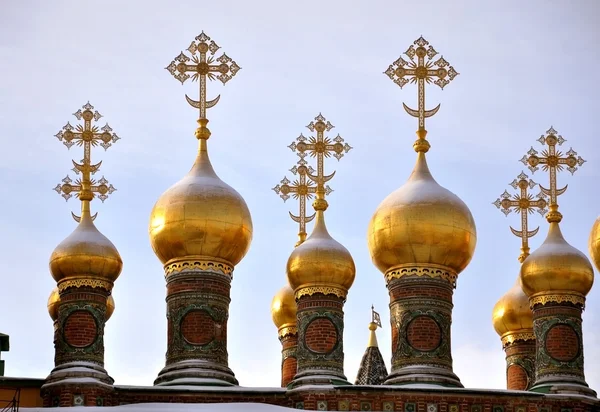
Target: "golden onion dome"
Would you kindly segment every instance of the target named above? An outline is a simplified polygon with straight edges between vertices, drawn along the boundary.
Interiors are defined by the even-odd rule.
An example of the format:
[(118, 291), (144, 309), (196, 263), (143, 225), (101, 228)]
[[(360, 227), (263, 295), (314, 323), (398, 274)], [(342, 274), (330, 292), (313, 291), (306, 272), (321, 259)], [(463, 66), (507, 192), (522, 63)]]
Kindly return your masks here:
[(529, 297), (541, 295), (558, 293), (573, 294), (584, 296), (589, 292), (593, 284), (594, 274), (590, 261), (583, 253), (566, 242), (562, 234), (558, 223), (551, 222), (548, 234), (542, 245), (536, 250), (523, 262), (520, 273), (521, 283), (524, 291)]
[(600, 215), (594, 223), (590, 235), (588, 243), (588, 247), (589, 253), (597, 269), (600, 270)]
[(114, 282), (120, 274), (123, 266), (122, 260), (117, 250), (111, 241), (102, 234), (96, 227), (89, 213), (89, 204), (87, 209), (82, 211), (82, 215), (79, 223), (75, 230), (55, 248), (50, 258), (50, 270), (53, 277), (57, 282), (67, 279), (83, 278), (88, 279), (96, 279)]
[(115, 303), (114, 299), (112, 295), (109, 295), (107, 299), (106, 314), (106, 315), (105, 321), (108, 321), (111, 317), (114, 312), (115, 308)]
[(499, 300), (494, 307), (492, 317), (493, 326), (497, 333), (502, 337), (506, 335), (526, 331), (531, 331), (533, 327), (532, 313), (527, 295), (523, 291), (518, 277), (513, 287), (503, 296)]
[(277, 292), (272, 301), (271, 306), (271, 313), (274, 324), (279, 329), (283, 327), (292, 326), (296, 326), (296, 316), (297, 306), (295, 301), (294, 290), (288, 285), (286, 285)]
[(58, 310), (60, 303), (60, 297), (58, 289), (58, 287), (57, 287), (52, 290), (52, 291), (48, 299), (47, 306), (48, 312), (50, 316), (53, 321), (56, 321), (58, 317)]
[(222, 260), (231, 265), (239, 263), (248, 251), (252, 238), (252, 220), (247, 206), (241, 195), (231, 187), (219, 179), (210, 162), (205, 139), (200, 139), (198, 155), (194, 165), (186, 176), (162, 194), (152, 209), (149, 228), (150, 240), (155, 253), (162, 263), (166, 265), (175, 261), (193, 258), (201, 258), (213, 260)]
[[(60, 296), (59, 291), (57, 286), (52, 291), (48, 299), (47, 306), (48, 312), (53, 321), (56, 321), (58, 317), (58, 311), (60, 304)], [(107, 322), (114, 312), (115, 306), (114, 298), (110, 294), (107, 299), (106, 320)]]
[(476, 226), (470, 211), (463, 201), (454, 194), (437, 183), (429, 170), (424, 153), (419, 152), (413, 172), (406, 183), (382, 201), (370, 222), (368, 230), (368, 244), (372, 260), (378, 269), (385, 274), (392, 269), (407, 265), (438, 265), (449, 269), (457, 274), (464, 270), (473, 256), (476, 244)]
[(305, 241), (294, 249), (287, 262), (287, 275), (290, 286), (295, 290), (310, 286), (320, 286), (331, 287), (347, 291), (353, 284), (355, 277), (355, 264), (351, 255), (345, 247), (331, 237), (326, 228), (323, 211), (319, 210), (316, 213), (315, 223), (312, 234)]

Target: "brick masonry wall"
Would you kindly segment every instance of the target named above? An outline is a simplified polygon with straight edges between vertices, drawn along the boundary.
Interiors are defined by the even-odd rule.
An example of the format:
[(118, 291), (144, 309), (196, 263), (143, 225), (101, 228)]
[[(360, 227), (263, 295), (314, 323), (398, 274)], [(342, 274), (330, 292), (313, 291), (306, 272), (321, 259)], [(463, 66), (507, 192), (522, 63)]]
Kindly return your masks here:
[(77, 348), (84, 348), (89, 346), (97, 339), (97, 329), (96, 320), (90, 312), (85, 310), (78, 310), (69, 315), (64, 322), (63, 333), (66, 343), (71, 346)]
[(297, 355), (298, 333), (284, 335), (280, 340), (282, 345), (282, 353), (281, 376), (281, 386), (286, 387), (294, 378), (297, 372)]
[(536, 344), (535, 340), (519, 340), (509, 344), (504, 348), (506, 355), (506, 367), (507, 389), (512, 390), (526, 390), (530, 388), (535, 379), (535, 358)]

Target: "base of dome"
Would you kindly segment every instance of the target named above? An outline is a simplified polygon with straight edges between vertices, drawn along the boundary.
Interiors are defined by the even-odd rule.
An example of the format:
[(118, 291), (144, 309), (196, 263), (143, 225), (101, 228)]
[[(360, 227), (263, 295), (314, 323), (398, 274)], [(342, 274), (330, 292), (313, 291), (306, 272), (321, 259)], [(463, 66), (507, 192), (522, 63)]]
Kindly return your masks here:
[(463, 388), (464, 387), (457, 376), (450, 370), (434, 366), (426, 365), (413, 365), (400, 368), (396, 370), (392, 370), (388, 376), (384, 384), (387, 385), (400, 385), (421, 384), (425, 384), (434, 386)]
[(568, 395), (575, 394), (588, 396), (596, 398), (597, 394), (594, 390), (590, 388), (583, 378), (563, 376), (561, 377), (548, 377), (537, 380), (529, 390), (533, 392), (555, 394), (563, 394)]
[(112, 387), (114, 383), (114, 379), (108, 375), (107, 371), (100, 365), (89, 362), (70, 362), (56, 366), (47, 377), (42, 389), (57, 385), (75, 383), (82, 384), (91, 384)]
[(324, 385), (322, 386), (331, 385), (340, 386), (347, 385), (351, 385), (351, 384), (343, 373), (329, 370), (315, 369), (310, 369), (297, 374), (294, 378), (287, 386), (288, 389), (295, 389), (311, 385)]
[(206, 386), (237, 386), (238, 382), (232, 370), (226, 366), (217, 363), (204, 360), (186, 360), (170, 364), (164, 367), (159, 374), (154, 383), (155, 386), (176, 386), (183, 385)]

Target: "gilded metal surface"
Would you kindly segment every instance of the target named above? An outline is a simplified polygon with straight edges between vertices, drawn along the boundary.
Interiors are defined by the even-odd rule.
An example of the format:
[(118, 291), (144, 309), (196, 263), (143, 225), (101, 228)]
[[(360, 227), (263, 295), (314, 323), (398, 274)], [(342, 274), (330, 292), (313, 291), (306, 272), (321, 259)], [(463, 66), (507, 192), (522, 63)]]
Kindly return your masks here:
[(283, 326), (278, 329), (278, 335), (280, 339), (290, 335), (297, 335), (299, 329), (295, 326)]
[(56, 321), (58, 317), (58, 310), (60, 303), (60, 296), (59, 292), (58, 287), (55, 287), (51, 292), (47, 302), (47, 306), (48, 312), (50, 316), (53, 321)]
[(213, 258), (203, 257), (197, 257), (192, 256), (181, 259), (171, 260), (164, 265), (165, 277), (168, 277), (174, 274), (181, 273), (188, 271), (197, 271), (214, 272), (232, 276), (233, 270), (233, 266), (225, 261), (220, 261)]
[(84, 119), (84, 126), (79, 125), (74, 128), (68, 122), (56, 136), (61, 141), (69, 148), (75, 145), (82, 146), (84, 150), (83, 160), (79, 163), (73, 161), (73, 171), (82, 176), (74, 183), (68, 176), (54, 189), (67, 200), (75, 193), (81, 202), (81, 217), (71, 214), (79, 224), (73, 232), (55, 248), (50, 259), (50, 270), (56, 282), (68, 278), (85, 277), (92, 279), (106, 279), (110, 285), (117, 279), (122, 269), (122, 260), (114, 245), (103, 235), (98, 231), (93, 222), (96, 216), (92, 216), (90, 210), (90, 202), (96, 197), (103, 201), (116, 189), (103, 178), (97, 181), (90, 177), (99, 169), (102, 162), (91, 164), (91, 147), (102, 146), (105, 150), (120, 138), (106, 124), (101, 130), (92, 124), (92, 120), (97, 120), (102, 117), (89, 102), (73, 115), (79, 120)]
[(207, 141), (200, 138), (198, 155), (195, 163), (189, 173), (181, 180), (163, 193), (152, 210), (149, 228), (150, 239), (154, 252), (164, 265), (173, 260), (202, 256), (208, 259), (227, 261), (230, 266), (234, 266), (242, 260), (249, 248), (252, 238), (252, 222), (249, 210), (242, 196), (233, 188), (218, 178), (210, 162), (207, 151)]
[[(273, 189), (285, 202), (290, 198), (290, 194), (294, 199), (299, 200), (299, 212), (297, 216), (289, 212), (289, 214), (293, 221), (299, 223), (299, 240), (295, 246), (299, 245), (305, 241), (307, 236), (306, 227), (306, 223), (313, 221), (316, 215), (314, 212), (311, 216), (306, 216), (306, 199), (311, 200), (316, 192), (317, 188), (311, 180), (307, 180), (307, 175), (315, 173), (312, 166), (306, 166), (307, 162), (302, 157), (296, 166), (289, 170), (295, 175), (300, 177), (292, 182), (285, 177)], [(329, 186), (326, 186), (326, 194), (331, 193)]]
[(223, 84), (230, 80), (241, 68), (225, 54), (215, 59), (213, 57), (219, 48), (203, 31), (188, 48), (191, 58), (182, 52), (166, 69), (183, 84), (189, 77), (200, 83), (200, 94), (198, 102), (186, 96), (188, 103), (199, 110), (198, 128), (195, 133), (199, 141), (199, 148), (196, 160), (191, 170), (185, 177), (163, 193), (152, 210), (149, 227), (150, 240), (154, 251), (163, 264), (169, 265), (169, 261), (200, 256), (210, 259), (227, 261), (228, 266), (235, 266), (247, 254), (252, 238), (252, 220), (247, 206), (241, 195), (217, 176), (210, 162), (207, 151), (207, 140), (211, 134), (207, 127), (206, 110), (219, 102), (220, 96), (210, 101), (206, 101), (206, 80), (219, 79)]
[(520, 275), (524, 292), (529, 296), (541, 294), (551, 295), (558, 294), (578, 294), (584, 296), (590, 291), (594, 280), (594, 273), (590, 262), (584, 254), (566, 242), (562, 234), (558, 222), (551, 222), (546, 241), (522, 263)]
[(330, 236), (325, 225), (324, 213), (328, 206), (325, 196), (331, 191), (325, 184), (336, 174), (324, 175), (324, 159), (330, 157), (332, 153), (338, 160), (351, 149), (339, 135), (334, 139), (334, 143), (324, 136), (324, 132), (332, 129), (333, 125), (320, 114), (307, 127), (312, 131), (317, 131), (317, 137), (310, 137), (308, 144), (302, 135), (289, 147), (297, 152), (301, 162), (309, 154), (317, 159), (317, 171), (316, 175), (307, 170), (307, 175), (316, 185), (315, 194), (316, 198), (312, 205), (316, 212), (315, 223), (313, 231), (306, 241), (298, 245), (292, 253), (287, 262), (287, 274), (290, 285), (296, 292), (296, 299), (299, 299), (298, 292), (299, 287), (333, 288), (342, 292), (333, 292), (336, 296), (342, 293), (344, 297), (355, 279), (355, 265), (352, 257), (346, 248)]
[(372, 312), (372, 319), (368, 326), (370, 332), (367, 347), (378, 347), (378, 344), (375, 332), (379, 326), (380, 329), (382, 326), (379, 313), (374, 310), (373, 304), (371, 308)]
[(546, 195), (541, 191), (537, 196), (537, 200), (527, 191), (539, 185), (529, 178), (525, 173), (521, 172), (510, 184), (515, 189), (520, 189), (520, 193), (511, 195), (506, 189), (504, 192), (493, 204), (503, 212), (507, 216), (513, 211), (521, 214), (521, 229), (517, 230), (511, 227), (510, 228), (513, 234), (521, 238), (522, 244), (519, 259), (521, 263), (529, 256), (530, 249), (528, 243), (528, 239), (536, 235), (539, 231), (539, 227), (533, 230), (528, 230), (528, 217), (534, 210), (543, 215), (547, 212), (547, 208)]
[(277, 292), (272, 301), (271, 306), (271, 311), (272, 319), (276, 327), (280, 330), (285, 327), (296, 327), (296, 317), (297, 307), (294, 294), (294, 290), (287, 284)]
[(591, 232), (588, 241), (588, 250), (591, 258), (595, 265), (598, 270), (600, 270), (600, 217), (598, 217), (593, 224)]
[(109, 295), (107, 299), (106, 313), (105, 316), (105, 322), (109, 320), (114, 312), (115, 308), (115, 303), (114, 299), (112, 295)]
[(566, 154), (566, 157), (562, 157), (562, 153), (556, 150), (557, 145), (562, 145), (566, 140), (552, 127), (544, 134), (538, 140), (541, 144), (549, 147), (541, 152), (542, 156), (538, 156), (539, 153), (532, 147), (528, 152), (521, 160), (533, 173), (538, 170), (540, 164), (544, 171), (549, 172), (550, 184), (549, 188), (545, 188), (540, 184), (540, 188), (542, 192), (550, 197), (550, 212), (547, 216), (548, 222), (561, 222), (562, 216), (558, 210), (557, 197), (565, 192), (568, 186), (560, 189), (557, 188), (557, 172), (563, 170), (565, 166), (572, 175), (585, 161), (571, 148)]
[(509, 332), (501, 336), (501, 340), (503, 347), (505, 347), (517, 341), (530, 341), (535, 340), (535, 336), (533, 332), (532, 326), (529, 330), (521, 331)]
[[(191, 57), (189, 57), (182, 51), (166, 68), (173, 76), (183, 84), (188, 79), (191, 77), (193, 81), (199, 81), (199, 100), (195, 101), (186, 95), (187, 102), (193, 107), (199, 109), (199, 119), (206, 119), (206, 109), (210, 108), (216, 105), (220, 99), (220, 95), (213, 99), (207, 102), (206, 95), (206, 85), (207, 79), (211, 80), (218, 79), (224, 84), (231, 80), (240, 69), (236, 62), (223, 53), (220, 57), (214, 58), (215, 53), (221, 48), (203, 32), (200, 33), (190, 45), (187, 49)], [(193, 73), (191, 76), (187, 73)]]
[(567, 293), (551, 293), (549, 294), (543, 294), (537, 295), (530, 297), (530, 304), (532, 308), (539, 304), (543, 306), (549, 303), (570, 303), (574, 305), (580, 306), (583, 308), (585, 305), (585, 296), (577, 294)]
[(112, 290), (113, 282), (101, 279), (98, 279), (82, 277), (83, 278), (75, 278), (63, 280), (58, 282), (58, 288), (61, 293), (68, 288), (75, 287), (75, 288), (84, 287), (100, 288), (108, 291)]
[(311, 296), (318, 293), (325, 295), (334, 295), (340, 298), (346, 298), (348, 290), (340, 287), (336, 285), (326, 285), (304, 286), (300, 285), (295, 291), (295, 299), (297, 300), (304, 296)]
[(517, 331), (522, 332), (532, 333), (533, 324), (532, 313), (528, 296), (524, 293), (520, 283), (520, 278), (517, 278), (515, 283), (511, 289), (497, 302), (493, 309), (492, 316), (492, 321), (494, 328), (501, 337), (504, 343), (504, 337), (516, 333)]
[(385, 279), (387, 284), (394, 279), (398, 279), (407, 276), (415, 276), (419, 277), (426, 276), (432, 278), (439, 278), (449, 282), (455, 287), (458, 275), (444, 266), (431, 264), (404, 264), (392, 268), (385, 273)]
[[(408, 114), (414, 117), (418, 118), (419, 125), (418, 134), (419, 139), (415, 142), (414, 147), (417, 152), (427, 152), (429, 148), (429, 144), (425, 139), (426, 135), (425, 128), (425, 119), (434, 115), (438, 112), (440, 105), (428, 111), (425, 107), (425, 84), (433, 83), (437, 85), (442, 89), (459, 74), (455, 70), (442, 56), (433, 62), (433, 58), (439, 53), (421, 36), (403, 53), (411, 60), (407, 61), (401, 57), (396, 60), (384, 73), (401, 88), (408, 83), (417, 83), (418, 87), (418, 109), (412, 109), (403, 103), (403, 107)], [(415, 63), (415, 56), (417, 59)]]
[(396, 267), (407, 265), (437, 265), (445, 268), (449, 272), (459, 274), (469, 263), (474, 253), (476, 242), (476, 226), (468, 207), (453, 193), (439, 185), (432, 176), (427, 165), (425, 154), (420, 152), (413, 171), (407, 182), (401, 187), (384, 199), (375, 212), (370, 222), (367, 237), (372, 260), (379, 270), (384, 274)]

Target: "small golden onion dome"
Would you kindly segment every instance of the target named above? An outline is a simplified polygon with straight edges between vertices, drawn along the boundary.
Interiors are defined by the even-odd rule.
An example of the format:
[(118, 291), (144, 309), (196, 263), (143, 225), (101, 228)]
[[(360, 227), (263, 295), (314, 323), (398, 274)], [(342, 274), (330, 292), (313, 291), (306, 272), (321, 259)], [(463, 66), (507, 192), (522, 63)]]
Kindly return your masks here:
[(521, 283), (524, 291), (529, 297), (551, 293), (577, 294), (583, 296), (587, 295), (593, 285), (594, 275), (593, 269), (589, 260), (583, 253), (567, 243), (562, 234), (558, 223), (551, 222), (548, 234), (543, 244), (528, 257), (523, 262), (520, 273)]
[(109, 295), (107, 299), (106, 316), (105, 322), (106, 321), (108, 321), (111, 317), (114, 312), (115, 308), (115, 303), (114, 299), (112, 295)]
[(502, 337), (505, 335), (521, 331), (531, 331), (533, 327), (532, 313), (527, 295), (523, 291), (518, 277), (513, 287), (503, 296), (499, 300), (494, 307), (492, 317), (493, 326), (497, 333)]
[(194, 165), (186, 176), (166, 191), (158, 200), (152, 209), (149, 227), (150, 240), (154, 251), (163, 264), (186, 258), (203, 258), (222, 260), (232, 265), (239, 263), (248, 251), (252, 238), (252, 220), (247, 206), (241, 195), (217, 176), (209, 160), (205, 139), (200, 139), (198, 155)]
[(390, 270), (400, 266), (414, 264), (443, 266), (459, 274), (469, 263), (474, 253), (476, 242), (476, 226), (470, 211), (463, 201), (450, 191), (440, 186), (434, 179), (429, 170), (424, 153), (419, 152), (413, 172), (406, 183), (382, 201), (370, 222), (367, 235), (371, 258), (378, 269), (385, 274)]
[(102, 234), (95, 226), (88, 210), (83, 210), (80, 222), (74, 231), (56, 247), (50, 258), (50, 270), (53, 277), (57, 282), (66, 279), (78, 278), (99, 279), (114, 282), (120, 274), (123, 266), (122, 260), (117, 250), (111, 241)]
[(58, 310), (60, 303), (60, 297), (58, 289), (58, 287), (57, 287), (52, 290), (52, 291), (48, 299), (47, 306), (48, 312), (50, 316), (53, 321), (56, 321), (58, 317)]
[(598, 217), (594, 223), (589, 239), (588, 244), (589, 253), (597, 269), (600, 270), (600, 217)]
[(320, 286), (329, 286), (347, 291), (353, 284), (355, 277), (355, 264), (351, 255), (345, 247), (331, 237), (326, 228), (323, 211), (318, 210), (316, 214), (315, 224), (311, 235), (301, 244), (294, 249), (287, 262), (287, 275), (290, 286), (295, 290), (304, 287), (319, 285)]
[(296, 316), (297, 306), (295, 301), (294, 290), (288, 285), (286, 285), (277, 292), (272, 301), (271, 306), (271, 313), (274, 324), (279, 329), (283, 327), (296, 325)]

